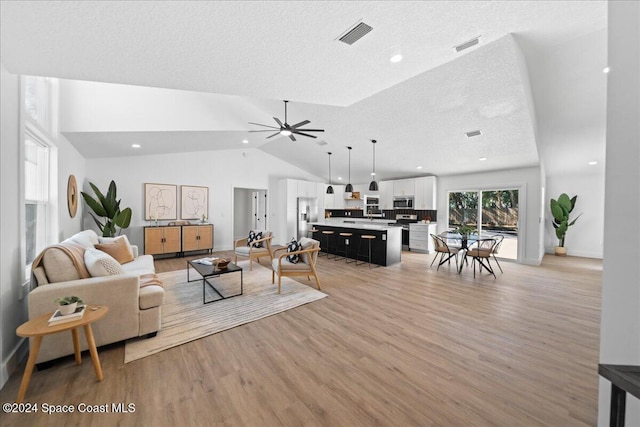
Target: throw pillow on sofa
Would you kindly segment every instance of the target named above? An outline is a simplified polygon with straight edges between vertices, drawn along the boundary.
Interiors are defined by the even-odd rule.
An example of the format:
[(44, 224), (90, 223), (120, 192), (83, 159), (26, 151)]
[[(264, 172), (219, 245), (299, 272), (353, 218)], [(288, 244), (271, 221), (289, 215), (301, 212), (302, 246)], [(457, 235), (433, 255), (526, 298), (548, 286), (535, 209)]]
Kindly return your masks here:
[(134, 259), (133, 255), (130, 249), (128, 248), (127, 243), (124, 238), (118, 238), (108, 243), (102, 243), (95, 245), (95, 249), (102, 251), (110, 255), (121, 264), (124, 264), (133, 261)]
[(107, 253), (97, 249), (91, 248), (87, 248), (84, 254), (85, 265), (92, 277), (99, 277), (113, 275), (124, 274), (125, 272), (119, 262)]
[(134, 258), (135, 258), (133, 249), (126, 235), (120, 235), (122, 236), (114, 237), (98, 237), (99, 244), (110, 243), (120, 239), (124, 240), (125, 243), (129, 251)]

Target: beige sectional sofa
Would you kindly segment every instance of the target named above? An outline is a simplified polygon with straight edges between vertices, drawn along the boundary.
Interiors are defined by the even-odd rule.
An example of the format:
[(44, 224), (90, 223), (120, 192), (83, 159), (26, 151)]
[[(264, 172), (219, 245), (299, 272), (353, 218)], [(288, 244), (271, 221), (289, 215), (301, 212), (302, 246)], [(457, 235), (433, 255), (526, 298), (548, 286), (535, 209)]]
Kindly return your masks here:
[[(61, 249), (51, 248), (44, 252), (40, 265), (32, 276), (32, 291), (28, 294), (29, 319), (54, 311), (56, 307), (55, 298), (73, 295), (80, 297), (86, 304), (107, 306), (109, 311), (106, 317), (92, 325), (97, 347), (135, 337), (149, 335), (153, 336), (160, 330), (161, 308), (164, 297), (164, 288), (159, 285), (151, 285), (140, 287), (140, 276), (155, 273), (153, 257), (149, 255), (138, 256), (138, 247), (129, 245), (135, 260), (121, 265), (123, 273), (98, 277), (81, 278), (72, 260)], [(52, 335), (44, 338), (38, 354), (37, 364), (74, 353), (71, 337)], [(76, 234), (63, 242), (86, 250), (99, 243), (97, 234), (90, 229)], [(86, 340), (81, 338), (82, 351), (87, 349)]]

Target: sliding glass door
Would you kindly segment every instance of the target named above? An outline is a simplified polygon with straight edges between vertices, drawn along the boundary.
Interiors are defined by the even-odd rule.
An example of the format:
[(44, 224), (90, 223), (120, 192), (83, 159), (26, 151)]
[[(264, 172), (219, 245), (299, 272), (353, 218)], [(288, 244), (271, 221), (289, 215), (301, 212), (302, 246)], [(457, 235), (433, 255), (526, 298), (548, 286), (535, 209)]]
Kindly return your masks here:
[(481, 233), (493, 234), (497, 236), (503, 236), (503, 240), (499, 250), (498, 256), (509, 259), (517, 259), (518, 250), (519, 204), (519, 189), (500, 189), (498, 190), (481, 190), (449, 193), (449, 229), (455, 229), (462, 225), (467, 225), (477, 229)]

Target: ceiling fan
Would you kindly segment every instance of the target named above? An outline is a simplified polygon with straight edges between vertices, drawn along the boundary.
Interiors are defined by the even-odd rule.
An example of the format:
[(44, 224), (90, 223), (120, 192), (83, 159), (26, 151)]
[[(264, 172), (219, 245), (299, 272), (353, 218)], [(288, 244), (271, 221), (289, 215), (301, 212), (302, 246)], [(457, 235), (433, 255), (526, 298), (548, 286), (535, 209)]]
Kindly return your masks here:
[(279, 126), (279, 127), (271, 126), (257, 123), (249, 122), (251, 124), (271, 128), (264, 130), (252, 130), (248, 132), (272, 132), (276, 129), (276, 132), (266, 138), (268, 139), (278, 135), (288, 136), (292, 141), (296, 141), (294, 134), (300, 135), (313, 138), (317, 137), (305, 132), (324, 132), (324, 129), (301, 129), (301, 127), (310, 123), (310, 120), (305, 120), (294, 125), (289, 125), (287, 122), (287, 103), (290, 101), (284, 100), (285, 106), (285, 110), (284, 123), (276, 117), (272, 117)]

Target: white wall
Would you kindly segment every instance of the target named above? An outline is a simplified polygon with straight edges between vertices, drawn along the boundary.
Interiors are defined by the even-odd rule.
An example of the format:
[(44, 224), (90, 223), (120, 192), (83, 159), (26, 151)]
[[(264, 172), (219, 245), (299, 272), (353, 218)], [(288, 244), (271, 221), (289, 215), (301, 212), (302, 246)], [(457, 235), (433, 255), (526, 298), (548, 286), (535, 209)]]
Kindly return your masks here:
[(570, 218), (574, 218), (582, 213), (582, 215), (568, 231), (566, 235), (565, 244), (568, 250), (568, 255), (596, 258), (602, 258), (603, 254), (604, 222), (604, 165), (589, 166), (585, 163), (585, 172), (581, 174), (574, 173), (561, 175), (547, 176), (546, 200), (544, 206), (545, 212), (548, 219), (545, 223), (545, 251), (553, 254), (554, 247), (559, 244), (551, 221), (553, 218), (550, 211), (549, 202), (551, 198), (557, 199), (561, 193), (566, 193), (571, 197), (577, 195), (576, 207)]
[(452, 191), (459, 191), (507, 188), (520, 188), (519, 218), (521, 231), (519, 244), (520, 262), (533, 265), (539, 265), (541, 261), (541, 249), (543, 244), (540, 238), (541, 187), (540, 172), (539, 168), (529, 168), (474, 174), (447, 176), (438, 177), (437, 205), (438, 215), (438, 232), (446, 230), (448, 222), (448, 193)]
[[(85, 160), (71, 144), (61, 135), (59, 135), (56, 142), (58, 154), (58, 242), (82, 230), (82, 218), (84, 210), (83, 202), (79, 201), (76, 216), (72, 219), (69, 213), (67, 201), (67, 188), (69, 175), (74, 175), (78, 184), (78, 190), (81, 191), (83, 182), (85, 177)], [(80, 193), (77, 197), (81, 198)]]
[[(638, 244), (640, 232), (640, 123), (640, 2), (608, 2), (609, 18), (609, 64), (611, 71), (608, 76), (605, 220), (600, 346), (600, 363), (609, 364), (640, 365), (640, 262), (640, 248)], [(611, 384), (600, 377), (599, 411), (598, 426), (608, 426)], [(640, 426), (640, 399), (627, 395), (626, 426)]]
[[(10, 74), (2, 64), (0, 72), (1, 96), (0, 126), (1, 130), (0, 159), (1, 164), (0, 187), (0, 198), (1, 202), (0, 215), (0, 275), (0, 341), (2, 361), (0, 376), (0, 386), (5, 384), (15, 367), (16, 360), (20, 359), (24, 354), (16, 354), (22, 340), (15, 335), (15, 330), (27, 317), (27, 299), (18, 300), (19, 289), (22, 282), (21, 253), (21, 237), (19, 233), (21, 219), (20, 208), (21, 200), (19, 182), (19, 151), (20, 143), (19, 112), (19, 92), (20, 84), (18, 76)], [(21, 349), (21, 353), (26, 353), (26, 348)]]
[[(83, 188), (90, 191), (87, 181), (94, 183), (101, 189), (106, 189), (113, 178), (118, 187), (118, 197), (122, 199), (121, 207), (131, 207), (133, 211), (131, 226), (126, 232), (132, 243), (143, 249), (143, 225), (148, 225), (144, 220), (144, 182), (183, 185), (209, 186), (209, 222), (214, 224), (214, 234), (215, 250), (226, 250), (232, 248), (234, 235), (233, 230), (233, 187), (268, 189), (268, 227), (272, 227), (284, 213), (277, 211), (277, 180), (285, 178), (289, 178), (319, 181), (321, 179), (257, 149), (247, 150), (228, 150), (129, 157), (123, 158), (88, 159), (86, 166), (86, 178)], [(85, 227), (96, 228), (91, 219), (85, 214)]]

